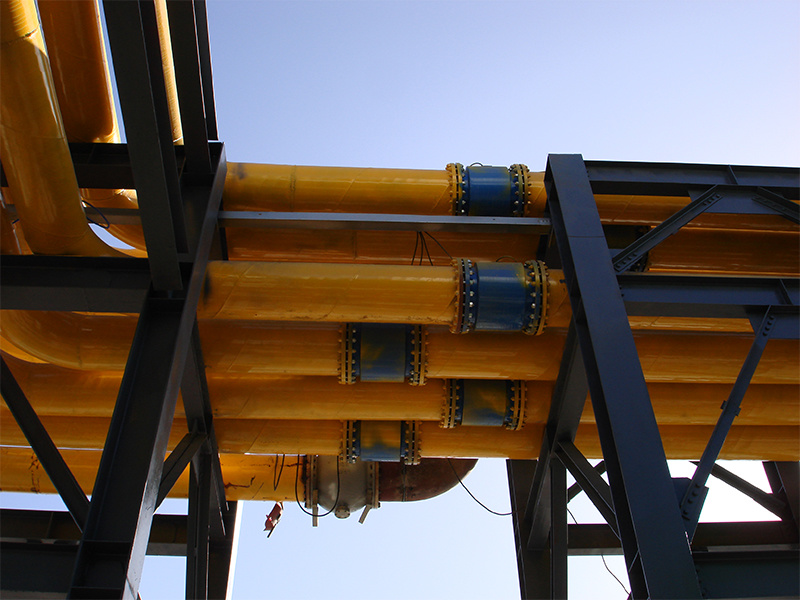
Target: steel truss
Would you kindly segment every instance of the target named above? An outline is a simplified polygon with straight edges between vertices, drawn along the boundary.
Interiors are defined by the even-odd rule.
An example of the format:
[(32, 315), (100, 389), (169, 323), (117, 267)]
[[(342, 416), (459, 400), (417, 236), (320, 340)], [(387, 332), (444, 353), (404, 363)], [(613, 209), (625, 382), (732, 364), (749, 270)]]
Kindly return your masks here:
[[(204, 0), (167, 0), (185, 146), (172, 145), (152, 0), (103, 0), (128, 144), (73, 144), (71, 150), (80, 187), (137, 188), (140, 206), (137, 211), (109, 211), (110, 221), (142, 223), (149, 259), (113, 259), (33, 256), (5, 257), (1, 269), (4, 309), (139, 312), (139, 320), (90, 502), (75, 480), (6, 365), (2, 364), (2, 395), (70, 512), (3, 511), (0, 515), (0, 580), (4, 589), (60, 594), (75, 598), (136, 598), (145, 553), (187, 555), (187, 598), (224, 598), (228, 579), (236, 506), (225, 498), (194, 310), (208, 259), (225, 257), (224, 226), (473, 231), (477, 230), (551, 232), (548, 260), (564, 267), (575, 317), (567, 339), (539, 461), (508, 461), (522, 598), (566, 598), (567, 554), (624, 553), (635, 598), (728, 597), (727, 577), (747, 591), (745, 579), (763, 583), (765, 572), (776, 586), (760, 595), (797, 595), (797, 564), (799, 500), (797, 464), (769, 463), (765, 466), (773, 493), (766, 494), (714, 465), (714, 444), (720, 445), (763, 344), (771, 337), (797, 335), (798, 280), (794, 279), (691, 278), (646, 276), (624, 272), (652, 247), (701, 211), (774, 212), (797, 222), (797, 169), (585, 162), (577, 156), (550, 156), (547, 174), (549, 219), (531, 219), (226, 213), (219, 210), (226, 169), (224, 148), (217, 136)], [(709, 448), (694, 480), (675, 483), (670, 479), (626, 315), (749, 316), (760, 334)], [(691, 206), (611, 259), (593, 200), (592, 193), (691, 195)], [(696, 524), (697, 507), (708, 474), (720, 477), (782, 518), (780, 523)], [(593, 399), (605, 461), (593, 469), (572, 442), (588, 391)], [(153, 514), (186, 466), (191, 472), (188, 516)], [(567, 503), (579, 490), (588, 495), (608, 522), (604, 525), (567, 525)], [(187, 417), (186, 436), (163, 461), (179, 388)], [(579, 483), (567, 490), (567, 470)]]
[[(693, 165), (585, 162), (579, 155), (550, 155), (545, 178), (552, 231), (545, 251), (549, 263), (561, 265), (568, 286), (573, 314), (538, 461), (507, 461), (522, 598), (567, 598), (567, 555), (624, 553), (633, 598), (795, 597), (800, 594), (800, 560), (798, 524), (799, 463), (764, 463), (772, 491), (769, 495), (714, 464), (768, 339), (800, 337), (798, 278), (680, 277), (628, 272), (647, 252), (704, 211), (746, 214), (776, 214), (798, 223), (798, 169)], [(671, 479), (628, 320), (628, 315), (663, 315), (712, 318), (748, 317), (753, 325), (755, 340), (692, 479)], [(624, 249), (608, 248), (593, 194), (690, 195), (692, 203)], [(780, 517), (780, 522), (697, 524), (710, 474), (720, 478)], [(604, 461), (593, 468), (573, 442), (588, 391), (591, 395)], [(583, 490), (607, 522), (603, 525), (566, 525), (567, 501)], [(567, 491), (565, 471), (572, 475), (577, 483)], [(606, 470), (608, 483), (600, 476)]]
[[(226, 170), (225, 149), (217, 138), (205, 5), (204, 1), (167, 1), (185, 146), (173, 146), (153, 0), (104, 1), (104, 9), (128, 144), (77, 144), (70, 147), (81, 187), (136, 188), (140, 205), (136, 217), (142, 226), (148, 253), (147, 260), (27, 256), (3, 258), (4, 308), (140, 313), (90, 502), (72, 475), (7, 366), (2, 363), (2, 395), (64, 501), (72, 521), (54, 532), (54, 524), (65, 521), (65, 515), (18, 511), (2, 511), (2, 589), (55, 594), (72, 598), (136, 598), (146, 552), (187, 556), (186, 598), (225, 598), (237, 506), (226, 501), (196, 321), (196, 309), (209, 257), (222, 257), (218, 216)], [(155, 516), (155, 510), (188, 466), (191, 472), (188, 516)], [(179, 389), (182, 394), (187, 423), (185, 437), (164, 461)], [(36, 543), (56, 536), (60, 544)]]

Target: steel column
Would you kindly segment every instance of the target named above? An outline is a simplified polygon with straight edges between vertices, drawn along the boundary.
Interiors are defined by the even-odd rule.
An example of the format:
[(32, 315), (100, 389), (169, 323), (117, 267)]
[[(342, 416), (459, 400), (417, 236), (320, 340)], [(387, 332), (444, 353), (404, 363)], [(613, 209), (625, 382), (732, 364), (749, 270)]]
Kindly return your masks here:
[(584, 162), (579, 155), (549, 155), (545, 180), (554, 233), (570, 295), (575, 323), (582, 352), (624, 552), (634, 598), (701, 598), (700, 591), (667, 464), (627, 316), (619, 290)]

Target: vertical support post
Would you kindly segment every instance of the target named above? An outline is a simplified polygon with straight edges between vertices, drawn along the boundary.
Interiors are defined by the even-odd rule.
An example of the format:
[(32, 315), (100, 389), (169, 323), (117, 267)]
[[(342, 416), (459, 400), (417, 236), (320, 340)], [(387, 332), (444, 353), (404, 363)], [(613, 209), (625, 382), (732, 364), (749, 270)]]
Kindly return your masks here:
[[(524, 528), (524, 511), (528, 493), (534, 479), (534, 473), (537, 467), (536, 461), (520, 460), (507, 460), (507, 467), (518, 571), (521, 600), (545, 599), (550, 599), (550, 558), (548, 549), (529, 550), (527, 543), (527, 533)], [(541, 500), (545, 518), (550, 519), (550, 478), (546, 477), (543, 483)]]
[(210, 530), (211, 466), (210, 455), (201, 451), (192, 462), (190, 469), (189, 492), (189, 506), (187, 540), (186, 587), (186, 600), (204, 599), (208, 597), (209, 535)]
[(554, 460), (550, 464), (551, 482), (551, 523), (550, 546), (551, 596), (552, 600), (566, 600), (568, 596), (568, 536), (567, 507), (567, 486), (566, 469), (560, 461)]
[(693, 561), (644, 378), (583, 159), (578, 155), (549, 155), (545, 180), (553, 228), (566, 279), (604, 456), (632, 590), (633, 598), (702, 598)]

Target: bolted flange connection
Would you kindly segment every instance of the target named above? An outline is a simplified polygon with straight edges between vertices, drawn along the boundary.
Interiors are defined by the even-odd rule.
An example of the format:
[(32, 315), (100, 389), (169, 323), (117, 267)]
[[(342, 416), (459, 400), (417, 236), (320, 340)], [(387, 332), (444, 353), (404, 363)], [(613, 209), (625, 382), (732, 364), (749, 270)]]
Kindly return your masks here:
[(455, 259), (454, 264), (458, 280), (457, 284), (458, 296), (454, 321), (451, 330), (457, 333), (465, 333), (471, 331), (522, 331), (528, 334), (539, 335), (546, 326), (548, 277), (546, 266), (540, 261), (530, 261), (525, 263), (475, 262), (468, 259)]
[(357, 381), (374, 382), (400, 382), (407, 381), (412, 385), (422, 385), (426, 382), (427, 364), (427, 333), (424, 327), (419, 325), (385, 324), (359, 324), (349, 323), (344, 325), (341, 334), (339, 375), (340, 383), (351, 384)]
[(507, 168), (491, 166), (473, 165), (465, 167), (457, 162), (446, 165), (451, 178), (451, 198), (453, 214), (459, 216), (487, 216), (520, 217), (524, 215), (525, 205), (531, 194), (527, 167), (519, 163)]
[(393, 462), (400, 461), (408, 465), (418, 464), (421, 458), (420, 447), (420, 421), (346, 421), (343, 425), (341, 456), (345, 462), (353, 463), (359, 460), (377, 462)]
[(440, 424), (443, 428), (452, 428), (460, 425), (477, 426), (501, 426), (511, 430), (520, 430), (524, 423), (526, 396), (526, 387), (524, 381), (478, 380), (450, 379), (445, 382), (445, 397), (442, 420)]

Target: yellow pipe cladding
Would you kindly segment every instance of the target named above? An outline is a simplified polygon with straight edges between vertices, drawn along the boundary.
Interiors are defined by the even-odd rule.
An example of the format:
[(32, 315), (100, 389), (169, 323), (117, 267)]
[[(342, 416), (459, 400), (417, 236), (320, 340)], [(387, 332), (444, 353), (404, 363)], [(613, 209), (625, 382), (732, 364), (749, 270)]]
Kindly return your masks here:
[[(423, 386), (412, 386), (402, 383), (361, 382), (351, 386), (341, 385), (336, 377), (269, 377), (227, 373), (208, 375), (208, 385), (215, 419), (364, 420), (409, 420), (440, 421), (448, 397), (442, 381), (432, 380)], [(7, 362), (37, 413), (43, 416), (66, 417), (111, 417), (122, 376), (120, 371), (76, 371), (47, 364), (34, 365), (7, 357)], [(730, 393), (731, 384), (649, 382), (648, 389), (658, 422), (662, 424), (714, 425), (720, 413), (720, 406)], [(787, 384), (753, 384), (747, 390), (736, 423), (743, 425), (800, 425), (800, 387)], [(544, 381), (526, 381), (525, 423), (546, 423), (554, 382)], [(595, 421), (588, 402), (581, 421), (589, 423)]]
[(27, 243), (34, 252), (45, 254), (111, 255), (119, 254), (99, 239), (88, 226), (80, 201), (80, 197), (48, 63), (46, 50), (33, 0), (11, 0), (0, 3), (0, 45), (0, 145), (3, 163)]

